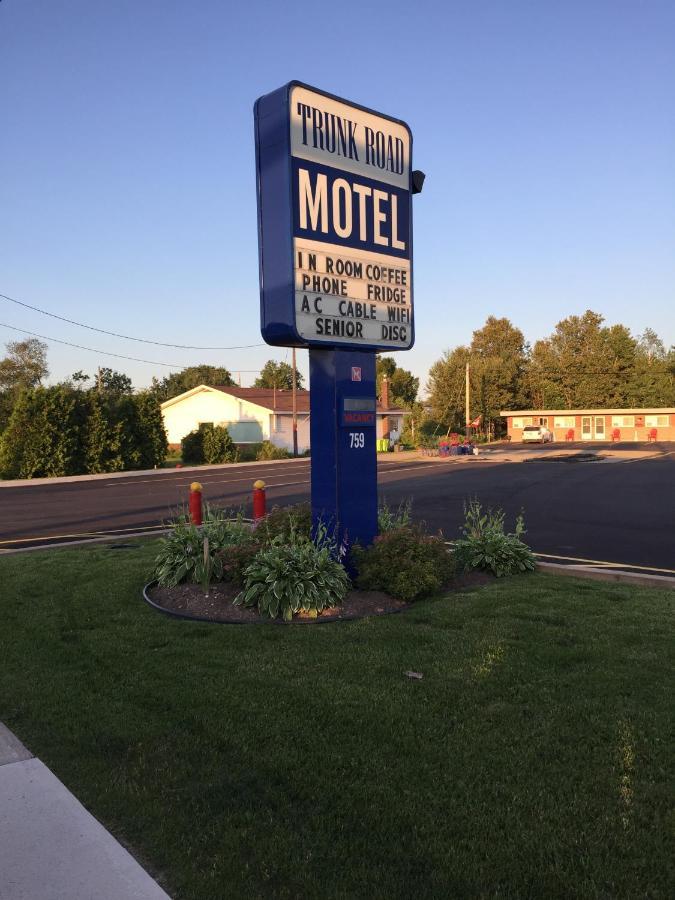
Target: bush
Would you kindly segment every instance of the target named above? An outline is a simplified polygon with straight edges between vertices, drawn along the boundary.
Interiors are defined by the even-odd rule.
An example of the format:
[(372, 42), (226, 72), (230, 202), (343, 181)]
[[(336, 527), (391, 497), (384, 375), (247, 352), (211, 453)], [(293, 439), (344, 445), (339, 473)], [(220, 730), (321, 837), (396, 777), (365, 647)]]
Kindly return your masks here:
[(401, 600), (412, 601), (438, 590), (453, 574), (453, 562), (441, 537), (427, 535), (419, 526), (406, 526), (396, 528), (377, 537), (372, 545), (366, 549), (355, 545), (352, 551), (354, 563), (358, 574), (355, 582), (359, 588), (367, 590), (382, 590)]
[(203, 430), (203, 454), (205, 462), (209, 464), (216, 464), (236, 461), (237, 457), (237, 451), (233, 441), (226, 427), (220, 426), (206, 426)]
[(536, 564), (534, 555), (530, 549), (520, 538), (526, 532), (522, 512), (516, 520), (514, 533), (505, 533), (504, 528), (505, 515), (503, 511), (489, 509), (484, 513), (478, 499), (474, 499), (464, 506), (465, 522), (461, 529), (464, 537), (455, 542), (454, 549), (455, 562), (458, 571), (484, 570), (489, 571), (498, 577), (534, 570)]
[(198, 429), (191, 432), (181, 440), (181, 453), (184, 464), (197, 465), (205, 463), (213, 465), (226, 462), (234, 462), (237, 458), (237, 450), (226, 427), (220, 426), (214, 426), (210, 424), (202, 424)]
[(254, 540), (250, 542), (230, 546), (221, 552), (224, 579), (232, 582), (241, 588), (245, 583), (245, 571), (254, 560), (256, 556), (263, 548), (262, 544)]
[(301, 610), (316, 615), (326, 608), (341, 604), (349, 588), (349, 579), (342, 565), (333, 559), (329, 545), (317, 546), (313, 543), (285, 544), (279, 542), (260, 550), (244, 573), (244, 588), (234, 601), (236, 606), (257, 607), (259, 615), (274, 618), (280, 616), (286, 621), (290, 621), (293, 615)]
[(291, 455), (287, 449), (280, 447), (278, 447), (268, 440), (264, 440), (260, 445), (255, 458), (260, 461), (266, 460), (285, 459), (290, 458)]
[(299, 543), (311, 541), (311, 508), (309, 503), (286, 507), (275, 506), (255, 527), (256, 539), (265, 544), (269, 544), (275, 541), (282, 543)]
[(251, 444), (241, 444), (237, 445), (237, 457), (239, 462), (252, 462), (257, 460), (259, 451), (261, 447), (261, 443), (255, 443)]
[(181, 456), (184, 463), (191, 465), (198, 465), (204, 463), (203, 434), (200, 428), (191, 432), (183, 437), (181, 441)]
[(203, 583), (222, 579), (225, 573), (225, 548), (253, 544), (254, 538), (250, 528), (240, 515), (231, 518), (232, 512), (207, 506), (204, 511), (203, 525), (198, 527), (191, 524), (185, 515), (178, 516), (169, 535), (161, 540), (160, 549), (156, 557), (154, 575), (160, 585), (170, 587), (184, 582)]

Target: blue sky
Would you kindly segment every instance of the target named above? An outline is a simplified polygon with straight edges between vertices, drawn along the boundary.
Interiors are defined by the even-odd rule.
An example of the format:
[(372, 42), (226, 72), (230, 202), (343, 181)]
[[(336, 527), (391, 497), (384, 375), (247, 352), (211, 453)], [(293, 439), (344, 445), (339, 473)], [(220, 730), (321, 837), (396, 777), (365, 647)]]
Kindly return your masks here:
[[(252, 105), (257, 97), (295, 78), (407, 121), (414, 132), (414, 165), (428, 173), (423, 194), (414, 198), (416, 347), (396, 360), (422, 378), (444, 349), (466, 342), (489, 314), (509, 317), (532, 342), (550, 332), (559, 318), (591, 308), (637, 332), (652, 326), (668, 344), (675, 343), (675, 122), (675, 4), (670, 0), (571, 0), (555, 3), (491, 0), (327, 4), (152, 0), (0, 0), (0, 292), (64, 316), (113, 331), (179, 344), (212, 345), (260, 343)], [(78, 344), (182, 367), (204, 361), (237, 370), (258, 370), (269, 357), (284, 359), (287, 351), (264, 347), (241, 351), (201, 352), (147, 346), (75, 328), (0, 300), (0, 322)], [(103, 364), (126, 371), (140, 387), (172, 368), (131, 362), (50, 343), (49, 358), (53, 381)], [(21, 335), (0, 327), (0, 345)]]

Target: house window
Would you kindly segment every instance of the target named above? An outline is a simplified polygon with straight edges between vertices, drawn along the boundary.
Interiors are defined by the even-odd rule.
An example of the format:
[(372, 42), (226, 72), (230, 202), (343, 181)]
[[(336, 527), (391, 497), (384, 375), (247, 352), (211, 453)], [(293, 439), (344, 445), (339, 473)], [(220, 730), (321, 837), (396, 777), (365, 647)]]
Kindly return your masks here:
[(214, 426), (214, 422), (210, 421), (212, 422), (198, 422), (198, 425), (199, 429), (206, 428), (213, 428)]
[(568, 428), (575, 428), (575, 416), (555, 416), (554, 419), (554, 427), (559, 429)]
[(635, 424), (635, 416), (612, 416), (612, 428), (633, 428)]
[(645, 418), (645, 426), (648, 428), (664, 428), (669, 426), (669, 415), (647, 415)]
[(283, 431), (283, 421), (281, 416), (275, 413), (274, 418), (274, 431), (278, 433), (279, 432)]

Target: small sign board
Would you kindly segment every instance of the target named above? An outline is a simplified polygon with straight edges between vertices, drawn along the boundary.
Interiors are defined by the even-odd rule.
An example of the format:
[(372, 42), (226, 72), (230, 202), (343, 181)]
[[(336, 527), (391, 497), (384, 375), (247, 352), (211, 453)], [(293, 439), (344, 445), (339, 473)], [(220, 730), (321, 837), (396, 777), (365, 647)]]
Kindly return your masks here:
[(342, 407), (342, 419), (341, 423), (343, 427), (352, 427), (375, 426), (376, 422), (376, 402), (373, 398), (367, 397), (344, 397)]
[(414, 341), (412, 278), (412, 134), (405, 123), (295, 81), (259, 99), (255, 105), (257, 185), (261, 294), (261, 329), (264, 339), (272, 345), (391, 351), (411, 349)]
[(351, 370), (352, 374), (350, 379), (354, 382), (360, 382), (362, 378), (362, 372), (361, 367), (352, 366)]

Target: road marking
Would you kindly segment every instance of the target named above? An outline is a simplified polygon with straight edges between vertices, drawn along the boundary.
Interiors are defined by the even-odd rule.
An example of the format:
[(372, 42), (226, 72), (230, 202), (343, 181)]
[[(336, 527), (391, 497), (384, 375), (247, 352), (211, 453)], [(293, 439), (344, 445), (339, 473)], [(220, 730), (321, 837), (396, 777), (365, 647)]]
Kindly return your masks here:
[(533, 551), (537, 557), (574, 562), (579, 562), (599, 566), (605, 568), (611, 568), (624, 569), (628, 568), (648, 572), (657, 572), (669, 575), (675, 575), (675, 570), (671, 569), (636, 565), (626, 562), (622, 563), (564, 556), (550, 554), (540, 553)]
[(140, 531), (149, 531), (159, 529), (167, 530), (168, 525), (148, 525), (144, 526), (133, 526), (114, 529), (88, 532), (83, 532), (68, 534), (53, 534), (16, 539), (0, 540), (0, 545), (12, 545), (37, 541), (78, 538), (85, 537), (94, 537), (103, 535), (116, 534), (123, 536), (131, 532)]

